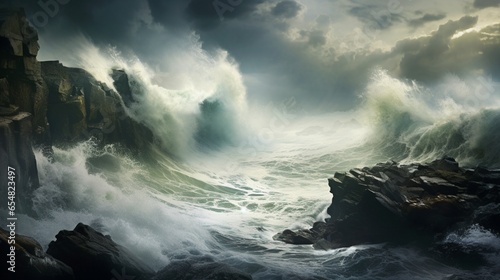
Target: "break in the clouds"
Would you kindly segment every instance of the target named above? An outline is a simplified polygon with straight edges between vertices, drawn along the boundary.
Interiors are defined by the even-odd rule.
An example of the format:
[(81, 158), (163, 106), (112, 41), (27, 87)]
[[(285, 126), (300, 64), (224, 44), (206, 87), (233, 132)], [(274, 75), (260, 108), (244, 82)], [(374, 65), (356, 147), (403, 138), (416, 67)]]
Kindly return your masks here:
[[(354, 104), (374, 69), (383, 68), (396, 77), (412, 79), (422, 83), (433, 83), (450, 74), (465, 76), (480, 73), (499, 80), (499, 71), (500, 31), (498, 27), (500, 13), (499, 0), (458, 0), (453, 4), (435, 1), (387, 0), (341, 0), (335, 1), (313, 0), (169, 0), (74, 1), (61, 5), (57, 14), (50, 17), (46, 25), (38, 27), (42, 43), (41, 58), (62, 58), (65, 47), (70, 55), (76, 46), (70, 42), (75, 35), (81, 34), (100, 47), (111, 45), (122, 51), (133, 53), (157, 71), (176, 71), (165, 66), (171, 60), (192, 59), (178, 55), (175, 50), (201, 47), (209, 53), (222, 49), (239, 65), (251, 100), (282, 101), (292, 97), (306, 106), (323, 106), (328, 110)], [(36, 1), (29, 1), (24, 4), (29, 16), (44, 10)], [(45, 4), (57, 0), (42, 0)], [(470, 9), (471, 4), (477, 9)]]

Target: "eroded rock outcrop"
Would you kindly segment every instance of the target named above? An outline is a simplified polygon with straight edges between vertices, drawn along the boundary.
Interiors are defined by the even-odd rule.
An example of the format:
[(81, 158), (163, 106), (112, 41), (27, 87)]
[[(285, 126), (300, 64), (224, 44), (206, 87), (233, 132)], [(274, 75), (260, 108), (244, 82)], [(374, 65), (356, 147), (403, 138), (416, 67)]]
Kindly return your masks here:
[(32, 113), (32, 126), (35, 141), (42, 143), (46, 142), (48, 138), (48, 124), (46, 116), (48, 92), (41, 75), (41, 66), (36, 58), (39, 48), (37, 31), (29, 25), (23, 10), (18, 10), (0, 9), (0, 103), (1, 111), (9, 107), (16, 108), (20, 111)]
[[(15, 191), (16, 212), (32, 214), (30, 194), (39, 186), (36, 162), (32, 147), (32, 139), (42, 142), (47, 138), (46, 102), (47, 91), (41, 75), (40, 66), (36, 59), (39, 47), (37, 33), (29, 24), (22, 10), (16, 10), (0, 9), (0, 178), (8, 178), (9, 166), (16, 176), (11, 176), (14, 188), (9, 191)], [(0, 196), (6, 198), (8, 191), (7, 187), (1, 187)]]
[[(65, 67), (57, 61), (39, 62), (36, 57), (39, 49), (37, 31), (31, 27), (26, 18), (23, 10), (0, 9), (0, 115), (12, 115), (18, 112), (29, 112), (32, 116), (32, 137), (35, 145), (39, 145), (45, 148), (54, 144), (70, 145), (76, 142), (94, 137), (103, 144), (120, 143), (131, 149), (136, 149), (152, 142), (153, 136), (149, 129), (135, 121), (126, 114), (119, 94), (104, 84), (98, 81), (83, 69)], [(126, 81), (119, 83), (124, 93), (129, 86), (126, 74), (122, 74)], [(124, 95), (124, 101), (129, 100)]]
[(316, 223), (311, 230), (287, 231), (276, 235), (275, 239), (290, 243), (313, 244), (318, 248), (329, 249), (367, 243), (377, 243), (386, 242), (400, 244), (416, 242), (424, 242), (446, 234), (452, 230), (474, 224), (498, 232), (498, 226), (500, 198), (500, 170), (489, 170), (484, 168), (462, 169), (453, 158), (444, 158), (428, 164), (418, 164), (402, 165), (395, 162), (382, 163), (370, 168), (355, 169), (342, 173), (336, 173), (329, 181), (330, 190), (333, 195), (332, 203), (328, 210), (331, 219), (325, 223), (321, 222)]
[[(94, 137), (102, 144), (119, 143), (135, 152), (153, 142), (152, 131), (135, 121), (126, 114), (120, 97), (116, 92), (96, 80), (87, 72), (81, 69), (65, 67), (56, 61), (39, 63), (36, 58), (39, 49), (37, 32), (28, 23), (23, 10), (0, 9), (0, 177), (6, 179), (9, 166), (15, 169), (16, 205), (17, 213), (34, 214), (31, 209), (31, 195), (39, 184), (35, 157), (32, 149), (33, 145), (40, 147), (46, 156), (51, 156), (53, 143), (68, 145)], [(7, 197), (7, 188), (0, 188), (1, 197)]]
[[(130, 118), (125, 111), (119, 95), (104, 84), (98, 81), (83, 69), (66, 67), (57, 61), (42, 62), (42, 73), (49, 90), (48, 110), (47, 114), (54, 143), (72, 143), (94, 137), (104, 143), (121, 143), (129, 148), (136, 149), (151, 143), (153, 138), (152, 133), (149, 129)], [(123, 88), (127, 88), (129, 83), (121, 84)]]
[(8, 241), (12, 240), (10, 232), (0, 228), (0, 251), (4, 254), (12, 254), (11, 247), (12, 246), (16, 249), (13, 253), (15, 260), (12, 264), (15, 264), (13, 268), (14, 272), (7, 270), (8, 267), (12, 267), (12, 265), (8, 263), (10, 260), (10, 256), (7, 256), (7, 261), (2, 263), (2, 269), (0, 275), (2, 275), (2, 279), (37, 280), (70, 280), (75, 279), (71, 268), (63, 263), (57, 260), (44, 252), (40, 244), (35, 240), (33, 238), (21, 235), (11, 235), (15, 237), (15, 245)]
[[(7, 181), (3, 181), (4, 186), (0, 187), (0, 197), (7, 199), (8, 191), (14, 192), (15, 202), (15, 212), (33, 214), (31, 198), (31, 194), (39, 185), (38, 173), (35, 156), (33, 152), (31, 143), (32, 137), (32, 133), (31, 114), (23, 112), (8, 116), (0, 116), (0, 178)], [(13, 171), (14, 175), (8, 176), (9, 171)], [(8, 188), (7, 182), (13, 182), (9, 186), (13, 188)], [(8, 205), (5, 202), (4, 206)]]
[(136, 279), (147, 279), (154, 274), (154, 271), (141, 261), (134, 256), (125, 248), (115, 243), (110, 236), (106, 236), (90, 227), (80, 223), (71, 231), (64, 230), (59, 232), (56, 236), (56, 241), (51, 242), (47, 251), (48, 254), (61, 261), (73, 269), (76, 279), (82, 279), (108, 280), (113, 278), (117, 275), (122, 275), (122, 271)]

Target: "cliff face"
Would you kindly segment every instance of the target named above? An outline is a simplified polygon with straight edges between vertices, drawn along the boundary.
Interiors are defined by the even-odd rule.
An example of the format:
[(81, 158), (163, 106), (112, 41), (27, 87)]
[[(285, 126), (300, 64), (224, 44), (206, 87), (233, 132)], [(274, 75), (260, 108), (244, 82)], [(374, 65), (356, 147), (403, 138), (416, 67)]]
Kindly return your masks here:
[(32, 135), (31, 114), (24, 112), (18, 113), (11, 116), (0, 116), (0, 178), (2, 178), (2, 188), (0, 188), (0, 197), (7, 199), (8, 190), (7, 185), (8, 171), (9, 167), (14, 168), (16, 175), (12, 181), (15, 182), (16, 204), (16, 212), (31, 213), (31, 199), (30, 195), (39, 185), (38, 174), (35, 157), (32, 149), (31, 142)]
[[(104, 143), (121, 143), (129, 148), (136, 149), (152, 141), (152, 134), (148, 129), (131, 119), (125, 112), (119, 95), (113, 90), (93, 78), (89, 73), (82, 69), (65, 67), (57, 61), (39, 62), (35, 59), (39, 49), (37, 32), (28, 24), (23, 11), (0, 9), (0, 115), (12, 114), (16, 112), (29, 112), (32, 116), (32, 127), (34, 144), (49, 146), (53, 143), (58, 144), (69, 144), (94, 137)], [(121, 83), (120, 93), (127, 91), (128, 83)], [(123, 96), (126, 101), (128, 96)]]
[[(82, 69), (65, 67), (57, 61), (41, 62), (42, 76), (48, 87), (48, 106), (47, 117), (50, 124), (50, 133), (54, 143), (72, 143), (93, 137), (104, 143), (120, 143), (129, 148), (137, 149), (152, 141), (152, 134), (150, 130), (130, 118), (125, 112), (119, 95), (104, 84), (94, 79), (89, 73)], [(128, 89), (128, 83), (121, 86)]]
[[(81, 69), (65, 67), (57, 61), (39, 63), (36, 58), (39, 49), (37, 32), (29, 25), (23, 10), (0, 9), (0, 178), (6, 179), (9, 165), (16, 170), (16, 211), (31, 213), (31, 194), (39, 185), (36, 162), (31, 145), (41, 146), (46, 153), (50, 155), (52, 144), (68, 145), (94, 137), (102, 144), (117, 143), (136, 151), (152, 142), (153, 136), (150, 130), (133, 120), (126, 114), (119, 94), (96, 80), (87, 72)], [(7, 188), (0, 188), (0, 197), (7, 197)], [(125, 92), (129, 82), (120, 85)]]
[(37, 132), (33, 135), (35, 141), (39, 143), (46, 142), (48, 138), (48, 125), (46, 116), (47, 110), (47, 100), (48, 92), (41, 75), (41, 65), (36, 59), (37, 54), (39, 49), (37, 33), (28, 23), (23, 11), (15, 10), (0, 10), (0, 81), (0, 106), (14, 108), (18, 107), (19, 111), (28, 112), (32, 114), (32, 129)]
[[(31, 208), (30, 193), (39, 186), (35, 156), (32, 150), (33, 126), (38, 133), (36, 135), (41, 139), (45, 136), (47, 125), (46, 116), (46, 104), (47, 90), (41, 77), (40, 64), (35, 60), (39, 48), (35, 34), (27, 22), (22, 11), (8, 11), (2, 10), (0, 14), (0, 179), (8, 178), (8, 167), (14, 168), (16, 174), (14, 179), (16, 198), (16, 212), (24, 212), (29, 213)], [(3, 186), (0, 190), (0, 196), (6, 199), (8, 190)], [(5, 180), (0, 184), (7, 184)]]

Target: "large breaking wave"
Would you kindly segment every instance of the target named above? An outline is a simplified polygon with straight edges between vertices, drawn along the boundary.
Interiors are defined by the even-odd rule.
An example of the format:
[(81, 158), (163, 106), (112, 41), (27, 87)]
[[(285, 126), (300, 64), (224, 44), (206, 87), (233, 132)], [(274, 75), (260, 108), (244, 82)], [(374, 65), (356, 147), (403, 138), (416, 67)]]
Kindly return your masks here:
[(201, 43), (194, 38), (188, 48), (177, 50), (163, 61), (159, 58), (156, 66), (146, 64), (132, 53), (122, 53), (113, 47), (100, 48), (92, 44), (87, 38), (81, 36), (72, 41), (78, 42), (73, 59), (68, 62), (83, 68), (89, 72), (98, 80), (113, 88), (112, 69), (124, 70), (127, 74), (135, 103), (128, 104), (127, 112), (131, 117), (149, 127), (154, 133), (159, 142), (169, 153), (182, 158), (194, 150), (205, 147), (219, 147), (226, 144), (234, 144), (240, 137), (242, 130), (239, 129), (247, 111), (246, 90), (236, 62), (222, 49), (209, 54), (201, 48)]
[(472, 166), (479, 164), (492, 167), (500, 167), (500, 113), (499, 84), (489, 79), (479, 76), (475, 78), (463, 79), (451, 76), (436, 86), (429, 88), (425, 88), (415, 83), (401, 81), (391, 77), (385, 71), (377, 71), (374, 75), (363, 96), (364, 102), (360, 114), (364, 115), (364, 121), (370, 128), (371, 132), (368, 136), (367, 144), (372, 146), (375, 153), (380, 153), (396, 160), (413, 161), (429, 161), (446, 155), (454, 157), (464, 165)]

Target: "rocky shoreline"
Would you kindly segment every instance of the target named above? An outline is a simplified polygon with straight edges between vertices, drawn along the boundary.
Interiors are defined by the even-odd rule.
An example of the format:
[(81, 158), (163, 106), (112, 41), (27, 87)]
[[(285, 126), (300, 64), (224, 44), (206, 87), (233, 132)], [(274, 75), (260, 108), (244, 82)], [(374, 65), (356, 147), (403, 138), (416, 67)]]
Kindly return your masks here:
[(399, 164), (395, 162), (380, 163), (372, 167), (356, 168), (346, 172), (336, 173), (329, 181), (330, 191), (333, 195), (332, 202), (327, 211), (331, 218), (326, 221), (315, 222), (311, 229), (287, 230), (275, 235), (273, 239), (291, 244), (311, 244), (317, 249), (332, 249), (356, 245), (385, 243), (396, 246), (414, 246), (439, 253), (451, 254), (451, 258), (466, 255), (474, 256), (474, 249), (463, 247), (459, 244), (443, 243), (445, 237), (452, 232), (473, 227), (477, 227), (496, 235), (500, 234), (500, 171), (479, 167), (469, 169), (461, 168), (453, 158), (446, 157), (427, 164)]
[[(162, 269), (156, 272), (124, 247), (115, 243), (109, 235), (104, 235), (91, 227), (80, 223), (72, 231), (62, 230), (56, 236), (56, 240), (51, 242), (48, 246), (48, 250), (44, 252), (41, 245), (33, 238), (16, 234), (15, 252), (16, 256), (15, 274), (2, 268), (2, 279), (37, 280), (85, 280), (89, 279), (100, 280), (120, 279), (153, 280), (177, 280), (200, 279), (251, 280), (251, 276), (237, 269), (216, 261), (208, 256), (199, 256), (190, 258), (173, 260)], [(9, 232), (0, 228), (0, 252), (8, 252), (10, 245), (8, 244)]]
[[(422, 249), (438, 261), (472, 269), (487, 265), (480, 255), (486, 251), (497, 254), (494, 248), (472, 248), (444, 239), (450, 232), (473, 227), (477, 227), (496, 235), (500, 234), (500, 171), (478, 167), (471, 169), (461, 168), (453, 158), (445, 158), (426, 164), (399, 164), (395, 162), (380, 163), (374, 166), (335, 174), (328, 182), (333, 196), (332, 203), (327, 211), (331, 218), (326, 221), (316, 222), (311, 229), (295, 230), (286, 230), (274, 236), (275, 240), (292, 244), (311, 245), (316, 249), (325, 250), (358, 245), (384, 243), (390, 246), (409, 246)], [(61, 230), (45, 252), (37, 241), (29, 237), (16, 235), (17, 279), (111, 279), (121, 275), (138, 279), (160, 280), (165, 279), (253, 279), (250, 275), (215, 260), (209, 256), (199, 256), (174, 260), (159, 271), (154, 271), (125, 248), (115, 243), (110, 236), (104, 235), (89, 226), (80, 223), (72, 230)], [(9, 232), (0, 228), (0, 250), (7, 252)]]

